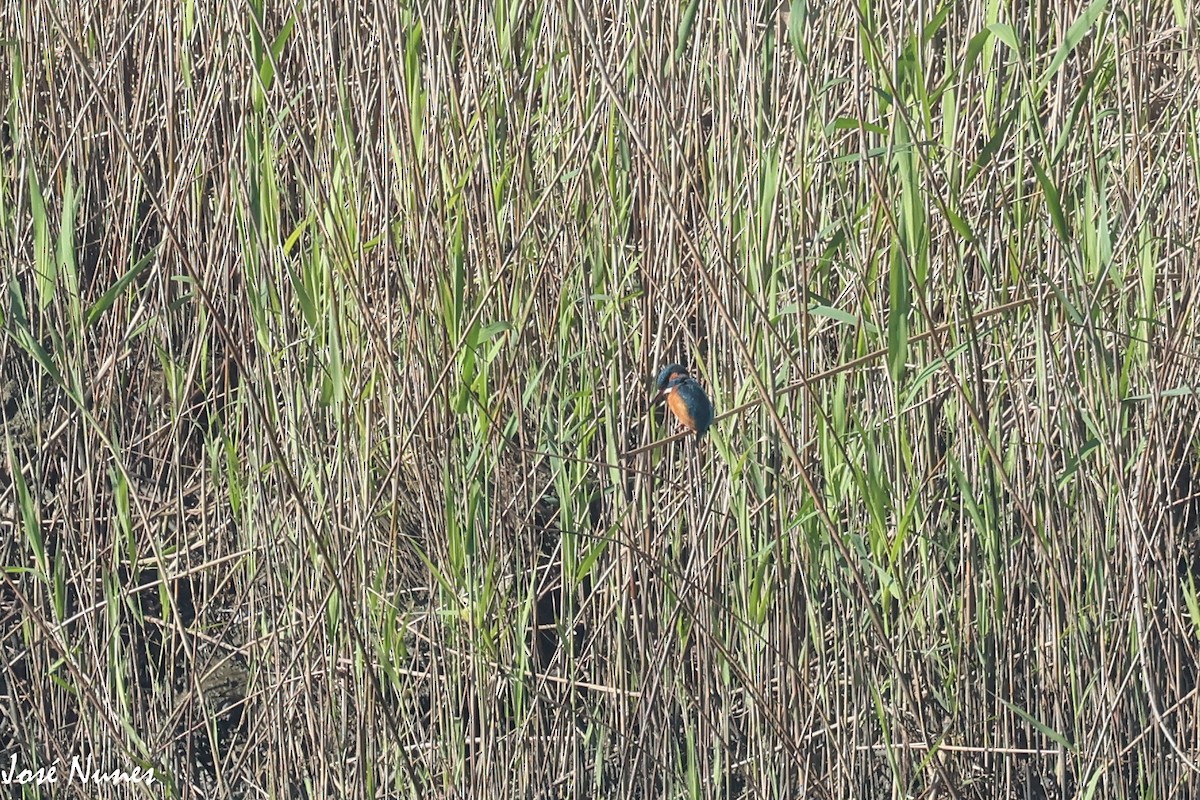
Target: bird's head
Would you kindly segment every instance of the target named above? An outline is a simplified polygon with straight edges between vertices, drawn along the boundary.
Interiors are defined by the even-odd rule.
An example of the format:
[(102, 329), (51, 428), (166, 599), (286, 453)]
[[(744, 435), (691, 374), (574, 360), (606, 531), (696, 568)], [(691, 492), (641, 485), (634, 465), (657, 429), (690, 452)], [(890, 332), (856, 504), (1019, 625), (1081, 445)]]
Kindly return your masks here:
[(674, 363), (663, 368), (659, 374), (656, 381), (660, 394), (666, 389), (673, 379), (680, 377), (685, 377), (689, 374), (686, 368), (682, 364)]

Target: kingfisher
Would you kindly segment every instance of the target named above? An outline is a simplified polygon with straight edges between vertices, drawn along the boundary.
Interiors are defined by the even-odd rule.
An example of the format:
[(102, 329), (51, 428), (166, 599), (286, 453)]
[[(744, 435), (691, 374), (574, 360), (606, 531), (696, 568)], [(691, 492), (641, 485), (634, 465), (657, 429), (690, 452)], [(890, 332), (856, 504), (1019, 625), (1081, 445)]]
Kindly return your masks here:
[(684, 427), (695, 433), (697, 444), (709, 429), (713, 420), (713, 407), (705, 392), (696, 379), (689, 374), (686, 368), (679, 364), (670, 364), (662, 369), (657, 378), (658, 393), (654, 399), (654, 403), (665, 397), (668, 406)]

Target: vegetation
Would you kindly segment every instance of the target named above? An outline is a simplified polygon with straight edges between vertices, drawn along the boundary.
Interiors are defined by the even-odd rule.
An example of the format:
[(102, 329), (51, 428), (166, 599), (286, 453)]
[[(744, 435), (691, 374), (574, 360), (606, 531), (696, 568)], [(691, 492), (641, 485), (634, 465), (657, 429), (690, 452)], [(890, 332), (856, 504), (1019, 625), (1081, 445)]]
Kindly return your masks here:
[[(0, 150), (0, 400), (0, 768), (60, 766), (58, 788), (9, 785), (28, 796), (96, 793), (62, 777), (74, 756), (111, 770), (154, 769), (159, 784), (128, 786), (131, 796), (644, 798), (1175, 797), (1200, 793), (1198, 654), (1200, 539), (1196, 277), (1200, 65), (1194, 4), (1033, 1), (594, 4), (499, 1), (487, 4), (233, 3), (31, 3), (4, 5)], [(713, 397), (718, 421), (697, 448), (649, 401), (658, 368), (684, 361)]]

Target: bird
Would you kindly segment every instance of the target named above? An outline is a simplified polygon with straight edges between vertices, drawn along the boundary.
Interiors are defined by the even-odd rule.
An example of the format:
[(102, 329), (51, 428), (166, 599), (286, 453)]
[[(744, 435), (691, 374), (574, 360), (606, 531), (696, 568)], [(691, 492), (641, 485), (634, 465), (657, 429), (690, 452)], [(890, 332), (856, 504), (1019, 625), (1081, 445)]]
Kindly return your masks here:
[(665, 398), (667, 405), (683, 426), (695, 433), (697, 443), (708, 432), (713, 420), (713, 407), (705, 392), (696, 379), (689, 374), (686, 368), (679, 364), (670, 364), (662, 369), (657, 378), (658, 393), (653, 402)]

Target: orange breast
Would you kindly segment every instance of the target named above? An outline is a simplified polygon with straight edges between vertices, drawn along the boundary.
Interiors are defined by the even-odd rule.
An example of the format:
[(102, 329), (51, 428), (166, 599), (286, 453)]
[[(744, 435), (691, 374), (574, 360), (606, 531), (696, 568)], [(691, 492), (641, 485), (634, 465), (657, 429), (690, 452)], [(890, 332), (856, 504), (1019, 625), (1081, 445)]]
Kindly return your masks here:
[(683, 425), (694, 432), (696, 429), (694, 421), (686, 403), (679, 391), (676, 389), (669, 392), (666, 397), (668, 406)]

